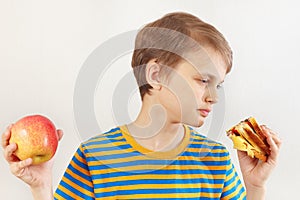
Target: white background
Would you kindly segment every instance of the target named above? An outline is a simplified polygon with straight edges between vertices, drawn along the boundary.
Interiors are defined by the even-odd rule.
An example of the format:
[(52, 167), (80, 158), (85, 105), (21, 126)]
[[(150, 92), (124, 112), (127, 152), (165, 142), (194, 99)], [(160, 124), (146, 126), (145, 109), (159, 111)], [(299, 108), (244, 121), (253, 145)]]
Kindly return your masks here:
[[(225, 130), (245, 117), (255, 116), (260, 123), (266, 124), (277, 132), (283, 140), (283, 144), (277, 168), (268, 181), (267, 199), (273, 200), (290, 199), (299, 199), (298, 195), (300, 175), (298, 171), (300, 167), (298, 141), (300, 136), (298, 128), (300, 108), (299, 81), (300, 53), (299, 2), (290, 0), (284, 1), (237, 1), (233, 0), (221, 1), (177, 0), (153, 1), (80, 1), (76, 0), (54, 1), (8, 1), (0, 0), (0, 9), (0, 126), (2, 133), (7, 125), (28, 114), (39, 113), (46, 115), (54, 121), (57, 127), (63, 129), (65, 134), (57, 152), (53, 173), (53, 186), (56, 187), (71, 157), (82, 139), (76, 128), (73, 111), (73, 94), (76, 78), (83, 63), (94, 49), (113, 36), (137, 29), (169, 12), (176, 11), (189, 12), (210, 23), (223, 33), (233, 48), (234, 54), (234, 69), (227, 77), (225, 83), (225, 119), (218, 139), (226, 145), (232, 154), (233, 161), (237, 167), (238, 162), (230, 141), (225, 135)], [(11, 174), (8, 165), (1, 155), (0, 160), (0, 199), (32, 199), (29, 188)], [(106, 82), (104, 87), (99, 87), (95, 94), (95, 110), (98, 121), (105, 130), (115, 126), (108, 101), (100, 101), (110, 95), (115, 83)], [(116, 60), (113, 65), (118, 71), (112, 80), (117, 81), (130, 69), (130, 54)], [(139, 108), (138, 96), (136, 92), (129, 103), (129, 111), (134, 118)], [(207, 127), (202, 130), (206, 134)]]

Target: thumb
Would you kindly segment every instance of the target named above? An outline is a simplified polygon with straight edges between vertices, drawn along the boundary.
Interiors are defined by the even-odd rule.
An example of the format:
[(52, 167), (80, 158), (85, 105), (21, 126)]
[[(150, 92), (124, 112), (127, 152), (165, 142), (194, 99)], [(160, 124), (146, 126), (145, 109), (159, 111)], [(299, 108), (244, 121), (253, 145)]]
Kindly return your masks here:
[(21, 178), (25, 175), (25, 169), (31, 165), (32, 163), (32, 159), (30, 158), (27, 159), (22, 161), (16, 162), (12, 162), (14, 163), (10, 164), (10, 169), (13, 175), (14, 174), (16, 177)]
[(241, 160), (248, 156), (247, 153), (248, 152), (237, 150), (237, 154), (240, 161)]
[(60, 129), (57, 130), (58, 140), (60, 141), (62, 139), (63, 135), (63, 131)]

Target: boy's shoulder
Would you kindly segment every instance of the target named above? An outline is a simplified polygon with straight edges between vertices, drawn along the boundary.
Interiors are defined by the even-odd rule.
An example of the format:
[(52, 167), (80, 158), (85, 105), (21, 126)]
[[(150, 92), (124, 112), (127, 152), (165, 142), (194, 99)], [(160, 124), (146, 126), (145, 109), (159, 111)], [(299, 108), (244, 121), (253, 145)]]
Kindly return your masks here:
[[(124, 138), (124, 133), (122, 129), (122, 126), (116, 126), (107, 131), (106, 131), (95, 136), (82, 143), (82, 147), (87, 150), (88, 149), (93, 149), (99, 151), (109, 151), (117, 149), (122, 149), (127, 151), (131, 149), (131, 145), (127, 142), (125, 136)], [(217, 150), (218, 151), (227, 152), (227, 150), (225, 146), (221, 143), (210, 138), (199, 132), (192, 127), (187, 125), (185, 125), (189, 133), (188, 133), (190, 137), (190, 141), (188, 146), (192, 148), (205, 149)]]
[(122, 134), (121, 128), (118, 126), (114, 127), (109, 130), (102, 133), (100, 133), (93, 137), (89, 139), (82, 143), (82, 146), (92, 146), (96, 147), (96, 146), (100, 147), (102, 146), (104, 147), (108, 145), (109, 144), (116, 143), (125, 142), (125, 140)]
[(199, 132), (193, 128), (189, 126), (186, 126), (190, 129), (191, 141), (191, 145), (195, 145), (202, 148), (207, 147), (211, 148), (215, 148), (228, 151), (227, 150), (226, 147), (220, 142), (212, 139)]

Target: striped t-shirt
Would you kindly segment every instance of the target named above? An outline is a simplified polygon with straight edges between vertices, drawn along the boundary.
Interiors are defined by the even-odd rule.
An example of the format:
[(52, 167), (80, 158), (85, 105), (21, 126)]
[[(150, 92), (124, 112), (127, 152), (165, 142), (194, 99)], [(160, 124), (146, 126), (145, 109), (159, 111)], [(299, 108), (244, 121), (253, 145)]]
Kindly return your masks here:
[(71, 161), (54, 195), (54, 199), (136, 199), (234, 199), (246, 199), (246, 192), (237, 174), (226, 149), (223, 145), (213, 141), (198, 133), (190, 127), (185, 126), (185, 135), (183, 140), (179, 146), (169, 151), (163, 152), (153, 152), (143, 147), (133, 139), (129, 133), (127, 127), (124, 125), (92, 138), (81, 144)]

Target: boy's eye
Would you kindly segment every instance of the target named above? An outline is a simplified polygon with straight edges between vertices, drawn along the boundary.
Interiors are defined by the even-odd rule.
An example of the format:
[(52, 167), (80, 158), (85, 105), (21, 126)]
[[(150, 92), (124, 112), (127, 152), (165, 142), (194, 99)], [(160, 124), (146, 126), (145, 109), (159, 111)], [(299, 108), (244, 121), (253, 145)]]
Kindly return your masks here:
[(210, 81), (207, 79), (202, 79), (200, 80), (204, 83), (208, 83)]
[(198, 79), (199, 82), (204, 83), (205, 83), (205, 84), (209, 82), (209, 80), (207, 79)]
[(219, 84), (217, 85), (217, 89), (221, 89), (223, 86), (222, 82), (221, 84)]

